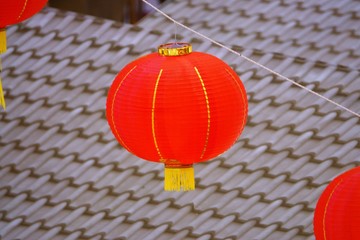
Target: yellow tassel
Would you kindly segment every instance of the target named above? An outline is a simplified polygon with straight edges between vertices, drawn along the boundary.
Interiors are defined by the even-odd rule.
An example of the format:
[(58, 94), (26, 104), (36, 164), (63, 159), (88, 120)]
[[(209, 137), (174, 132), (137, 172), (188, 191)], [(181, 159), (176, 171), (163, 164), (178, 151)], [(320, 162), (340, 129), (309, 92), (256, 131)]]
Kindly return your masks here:
[[(5, 53), (6, 49), (6, 30), (4, 29), (0, 29), (0, 54), (1, 54)], [(4, 94), (2, 86), (2, 80), (0, 75), (0, 104), (3, 108), (5, 111), (6, 109), (6, 104), (4, 96)], [(2, 69), (1, 62), (1, 58), (0, 60), (0, 73), (1, 75)]]
[(173, 166), (169, 165), (165, 165), (165, 169), (164, 190), (167, 191), (188, 191), (195, 190), (194, 168), (190, 165), (184, 165), (186, 166), (179, 165)]
[(1, 57), (0, 59), (0, 104), (4, 109), (5, 111), (6, 109), (6, 105), (4, 95), (4, 91), (2, 89), (1, 76), (2, 68)]
[(5, 29), (0, 29), (0, 54), (1, 54), (5, 53), (7, 49), (6, 36), (6, 29), (4, 28)]
[(0, 105), (4, 108), (2, 109), (6, 110), (6, 105), (3, 91), (1, 79), (1, 75), (0, 78)]

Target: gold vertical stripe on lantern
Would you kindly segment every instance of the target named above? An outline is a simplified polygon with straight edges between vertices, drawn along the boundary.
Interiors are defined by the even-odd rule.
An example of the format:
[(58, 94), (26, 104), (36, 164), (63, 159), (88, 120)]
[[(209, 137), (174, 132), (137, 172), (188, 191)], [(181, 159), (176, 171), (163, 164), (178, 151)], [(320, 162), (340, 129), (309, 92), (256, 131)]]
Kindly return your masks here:
[(23, 7), (18, 17), (19, 20), (22, 16), (26, 8), (28, 1), (29, 0), (25, 0), (24, 3)]
[[(226, 71), (230, 76), (236, 84), (238, 88), (241, 93), (241, 95), (243, 102), (246, 102), (245, 95), (246, 97), (246, 92), (242, 90), (242, 89), (239, 84), (239, 83), (231, 73), (228, 69), (225, 68)], [(245, 126), (246, 122), (246, 118), (243, 118), (242, 122), (242, 126), (243, 126), (241, 130), (242, 131)], [(247, 115), (247, 108), (244, 108), (244, 113), (242, 114)]]
[(159, 83), (163, 70), (162, 68), (159, 73), (155, 84), (153, 96), (152, 107), (152, 117), (151, 115), (152, 123), (152, 134), (154, 142), (154, 144), (156, 148), (156, 150), (161, 160), (163, 157), (161, 153), (157, 142), (155, 130), (155, 110), (156, 96)]
[[(114, 128), (115, 133), (117, 138), (122, 146), (130, 152), (132, 152), (131, 151), (127, 145), (125, 143), (121, 137), (117, 129), (118, 128)], [(115, 92), (115, 96), (117, 95), (119, 90), (122, 85), (122, 84), (127, 77), (137, 66), (137, 65), (132, 68), (132, 69), (128, 71), (122, 79), (118, 86), (117, 87)], [(114, 114), (113, 115), (115, 103), (115, 98), (114, 98), (112, 103), (112, 107), (111, 112), (112, 112), (111, 116), (111, 120), (114, 125), (115, 125)]]
[(1, 54), (5, 53), (7, 48), (6, 35), (6, 29), (4, 28), (2, 29), (0, 29), (0, 54)]
[(199, 72), (197, 68), (198, 67), (194, 67), (195, 70), (201, 83), (204, 94), (205, 99), (206, 103), (207, 111), (207, 127), (206, 138), (204, 146), (202, 153), (200, 157), (200, 159), (203, 159), (203, 157), (206, 151), (208, 144), (209, 137), (210, 133), (210, 128), (211, 120), (210, 109), (209, 100), (206, 88), (203, 80), (200, 73)]
[(192, 165), (172, 166), (165, 165), (165, 169), (164, 190), (167, 191), (188, 191), (195, 190), (194, 167), (193, 169)]
[(324, 238), (325, 240), (327, 239), (326, 236), (325, 221), (328, 208), (329, 203), (334, 193), (337, 188), (342, 182), (344, 180), (342, 180), (338, 182), (330, 194), (330, 195), (326, 203), (323, 217), (323, 228)]

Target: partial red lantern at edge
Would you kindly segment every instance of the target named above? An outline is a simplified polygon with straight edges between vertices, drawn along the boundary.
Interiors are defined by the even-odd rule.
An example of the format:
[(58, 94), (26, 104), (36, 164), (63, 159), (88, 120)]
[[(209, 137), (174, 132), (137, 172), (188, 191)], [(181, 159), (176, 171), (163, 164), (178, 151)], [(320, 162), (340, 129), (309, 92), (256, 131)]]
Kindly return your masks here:
[[(46, 4), (48, 0), (0, 0), (0, 54), (3, 54), (6, 50), (7, 46), (6, 41), (6, 26), (13, 25), (19, 23), (31, 17), (42, 9)], [(0, 105), (6, 110), (6, 106), (2, 86), (1, 79), (0, 75)]]
[(318, 201), (315, 209), (314, 218), (314, 232), (317, 240), (360, 240), (360, 167), (356, 167), (338, 176), (332, 181), (330, 183), (323, 192)]
[(170, 43), (159, 46), (158, 53), (149, 54), (130, 63), (120, 71), (109, 90), (106, 111), (107, 119), (113, 133), (122, 146), (135, 155), (146, 160), (165, 164), (165, 189), (170, 191), (191, 190), (195, 188), (193, 164), (211, 159), (222, 153), (232, 146), (242, 131), (246, 123), (248, 103), (245, 88), (237, 75), (225, 62), (214, 56), (199, 52), (193, 52), (190, 43)]

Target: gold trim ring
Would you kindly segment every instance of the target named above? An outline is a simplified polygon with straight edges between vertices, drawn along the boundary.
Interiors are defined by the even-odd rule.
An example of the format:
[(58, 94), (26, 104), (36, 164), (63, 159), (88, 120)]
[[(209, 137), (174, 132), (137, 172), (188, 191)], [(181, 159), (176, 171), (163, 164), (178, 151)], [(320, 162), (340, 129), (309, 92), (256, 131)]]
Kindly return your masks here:
[(161, 45), (158, 48), (158, 53), (162, 56), (178, 56), (190, 54), (192, 52), (192, 48), (191, 44), (187, 43), (181, 43), (177, 42), (175, 43), (169, 43)]

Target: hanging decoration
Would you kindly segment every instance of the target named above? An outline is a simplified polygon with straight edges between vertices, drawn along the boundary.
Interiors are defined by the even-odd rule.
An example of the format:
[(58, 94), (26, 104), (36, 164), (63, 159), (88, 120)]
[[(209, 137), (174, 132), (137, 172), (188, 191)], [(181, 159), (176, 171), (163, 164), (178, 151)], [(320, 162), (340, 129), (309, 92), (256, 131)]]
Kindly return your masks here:
[[(42, 9), (46, 4), (48, 0), (0, 0), (0, 54), (5, 53), (6, 49), (6, 26), (13, 25), (19, 23), (31, 17)], [(3, 92), (1, 80), (1, 75), (0, 78), (0, 105), (6, 110), (6, 105)], [(0, 64), (0, 73), (1, 71), (1, 62)]]
[(110, 87), (107, 100), (106, 113), (108, 122), (113, 133), (120, 144), (130, 152), (145, 160), (162, 163), (165, 165), (165, 176), (164, 189), (168, 191), (195, 190), (195, 185), (193, 164), (211, 159), (222, 153), (232, 146), (242, 131), (246, 123), (248, 103), (245, 88), (236, 73), (223, 61), (209, 54), (198, 52), (192, 52), (192, 46), (187, 43), (170, 43), (159, 46), (157, 53), (153, 53), (142, 57), (130, 63), (121, 70)]
[(314, 216), (314, 232), (317, 240), (355, 240), (360, 239), (360, 167), (356, 167), (336, 177), (326, 188), (320, 197), (317, 203)]

